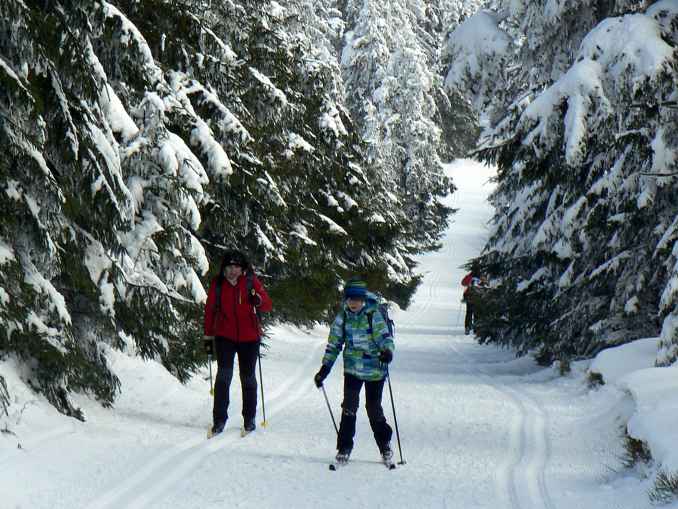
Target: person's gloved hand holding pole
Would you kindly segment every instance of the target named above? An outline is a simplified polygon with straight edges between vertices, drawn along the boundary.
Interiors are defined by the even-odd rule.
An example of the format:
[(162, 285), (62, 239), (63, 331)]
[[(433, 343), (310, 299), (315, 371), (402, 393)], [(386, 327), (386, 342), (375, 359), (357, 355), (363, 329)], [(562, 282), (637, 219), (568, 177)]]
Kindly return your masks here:
[(393, 357), (393, 354), (391, 350), (385, 349), (387, 350), (384, 350), (380, 353), (379, 358), (380, 362), (385, 363), (383, 364), (388, 364), (392, 361)]
[(326, 365), (322, 365), (320, 369), (316, 375), (314, 377), (314, 381), (315, 385), (319, 388), (322, 387), (324, 379), (327, 377), (330, 372), (330, 368)]

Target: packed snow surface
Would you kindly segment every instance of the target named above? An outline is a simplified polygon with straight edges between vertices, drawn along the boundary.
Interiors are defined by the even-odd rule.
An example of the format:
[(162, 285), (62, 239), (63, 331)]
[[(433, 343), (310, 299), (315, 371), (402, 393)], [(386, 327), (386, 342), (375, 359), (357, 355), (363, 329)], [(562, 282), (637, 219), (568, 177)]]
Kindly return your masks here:
[[(439, 251), (421, 257), (420, 269), (426, 275), (408, 311), (395, 310), (397, 348), (383, 402), (389, 422), (394, 424), (390, 394), (392, 388), (400, 438), (392, 438), (396, 461), (407, 461), (391, 472), (381, 465), (364, 410), (359, 411), (356, 444), (349, 466), (332, 473), (327, 467), (335, 452), (335, 432), (323, 395), (311, 382), (322, 357), (327, 331), (323, 326), (309, 331), (283, 326), (274, 328), (262, 366), (267, 426), (263, 427), (260, 403), (257, 431), (241, 439), (239, 377), (232, 379), (230, 419), (222, 436), (205, 440), (212, 413), (207, 367), (186, 386), (178, 384), (157, 362), (144, 362), (112, 350), (105, 352), (122, 383), (122, 392), (113, 409), (104, 409), (85, 395), (75, 398), (88, 420), (84, 423), (61, 416), (28, 388), (19, 365), (11, 357), (0, 362), (0, 369), (13, 396), (8, 416), (0, 416), (0, 506), (4, 509), (209, 508), (378, 508), (541, 509), (639, 509), (651, 507), (646, 492), (652, 482), (620, 467), (622, 427), (638, 408), (628, 391), (612, 383), (593, 391), (585, 383), (587, 363), (574, 364), (572, 373), (562, 377), (555, 368), (540, 368), (529, 357), (517, 359), (511, 351), (478, 345), (471, 336), (464, 336), (460, 281), (465, 272), (460, 266), (480, 251), (486, 239), (491, 209), (485, 200), (491, 188), (492, 169), (470, 161), (460, 161), (447, 167), (459, 189), (448, 201), (458, 211)], [(342, 386), (340, 361), (324, 383), (336, 420), (339, 416)]]

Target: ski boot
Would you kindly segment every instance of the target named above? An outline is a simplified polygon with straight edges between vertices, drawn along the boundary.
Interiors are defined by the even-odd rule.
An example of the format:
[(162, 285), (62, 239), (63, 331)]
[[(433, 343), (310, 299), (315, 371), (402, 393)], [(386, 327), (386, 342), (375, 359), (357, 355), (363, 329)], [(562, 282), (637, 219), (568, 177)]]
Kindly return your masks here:
[(254, 419), (249, 419), (245, 421), (244, 426), (241, 431), (241, 436), (243, 437), (247, 435), (256, 429), (256, 425)]
[(390, 447), (390, 445), (386, 444), (381, 450), (381, 455), (384, 462), (392, 462), (393, 456), (393, 452)]
[(339, 450), (335, 458), (337, 464), (342, 465), (344, 465), (348, 463), (351, 452), (350, 450)]
[(393, 452), (391, 449), (389, 444), (387, 444), (379, 449), (382, 457), (382, 461), (386, 467), (390, 470), (397, 468), (393, 460)]
[(225, 422), (217, 422), (219, 423), (214, 423), (213, 425), (208, 432), (208, 438), (211, 438), (223, 432), (225, 426)]

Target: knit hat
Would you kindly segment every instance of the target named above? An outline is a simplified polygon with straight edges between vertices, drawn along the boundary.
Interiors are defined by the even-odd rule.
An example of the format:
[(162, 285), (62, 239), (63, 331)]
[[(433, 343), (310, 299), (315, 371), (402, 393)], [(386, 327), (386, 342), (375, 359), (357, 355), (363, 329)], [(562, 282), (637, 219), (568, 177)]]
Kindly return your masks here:
[(221, 272), (229, 265), (233, 265), (240, 266), (244, 271), (248, 266), (248, 262), (245, 256), (242, 252), (236, 250), (232, 250), (225, 253), (222, 261)]
[(367, 283), (359, 278), (355, 277), (347, 280), (345, 284), (344, 295), (346, 299), (350, 298), (361, 299), (365, 300), (367, 293)]

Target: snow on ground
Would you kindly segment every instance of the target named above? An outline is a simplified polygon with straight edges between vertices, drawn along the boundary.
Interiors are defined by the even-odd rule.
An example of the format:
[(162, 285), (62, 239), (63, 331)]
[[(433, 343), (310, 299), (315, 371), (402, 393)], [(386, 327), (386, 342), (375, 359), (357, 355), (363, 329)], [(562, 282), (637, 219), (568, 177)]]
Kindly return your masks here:
[[(530, 358), (516, 358), (510, 351), (477, 345), (470, 336), (464, 336), (460, 281), (465, 271), (459, 266), (478, 253), (488, 234), (489, 207), (485, 202), (492, 170), (471, 161), (461, 161), (448, 167), (459, 189), (448, 202), (460, 209), (444, 240), (443, 250), (420, 258), (425, 278), (409, 310), (395, 312), (397, 351), (390, 373), (405, 464), (390, 472), (381, 465), (363, 408), (358, 416), (356, 444), (350, 466), (332, 473), (327, 466), (334, 454), (335, 432), (322, 394), (311, 381), (320, 364), (327, 331), (323, 326), (308, 332), (285, 326), (275, 328), (263, 365), (267, 426), (241, 439), (239, 380), (234, 376), (229, 423), (223, 435), (205, 440), (211, 414), (207, 369), (182, 387), (156, 363), (141, 361), (111, 350), (108, 355), (123, 383), (122, 394), (113, 409), (103, 409), (84, 395), (76, 399), (88, 418), (85, 424), (59, 415), (21, 381), (20, 370), (11, 359), (0, 362), (0, 368), (16, 398), (0, 424), (8, 430), (0, 435), (0, 505), (1, 509), (120, 508), (348, 508), (571, 509), (639, 509), (651, 507), (646, 494), (650, 481), (620, 467), (621, 429), (636, 409), (630, 394), (612, 383), (592, 391), (585, 383), (587, 363), (577, 363), (572, 373), (561, 378), (556, 370), (539, 368)], [(340, 362), (325, 383), (335, 418), (339, 417), (342, 379)], [(389, 422), (393, 424), (388, 385), (383, 400)], [(397, 461), (401, 458), (395, 435), (393, 445)]]

